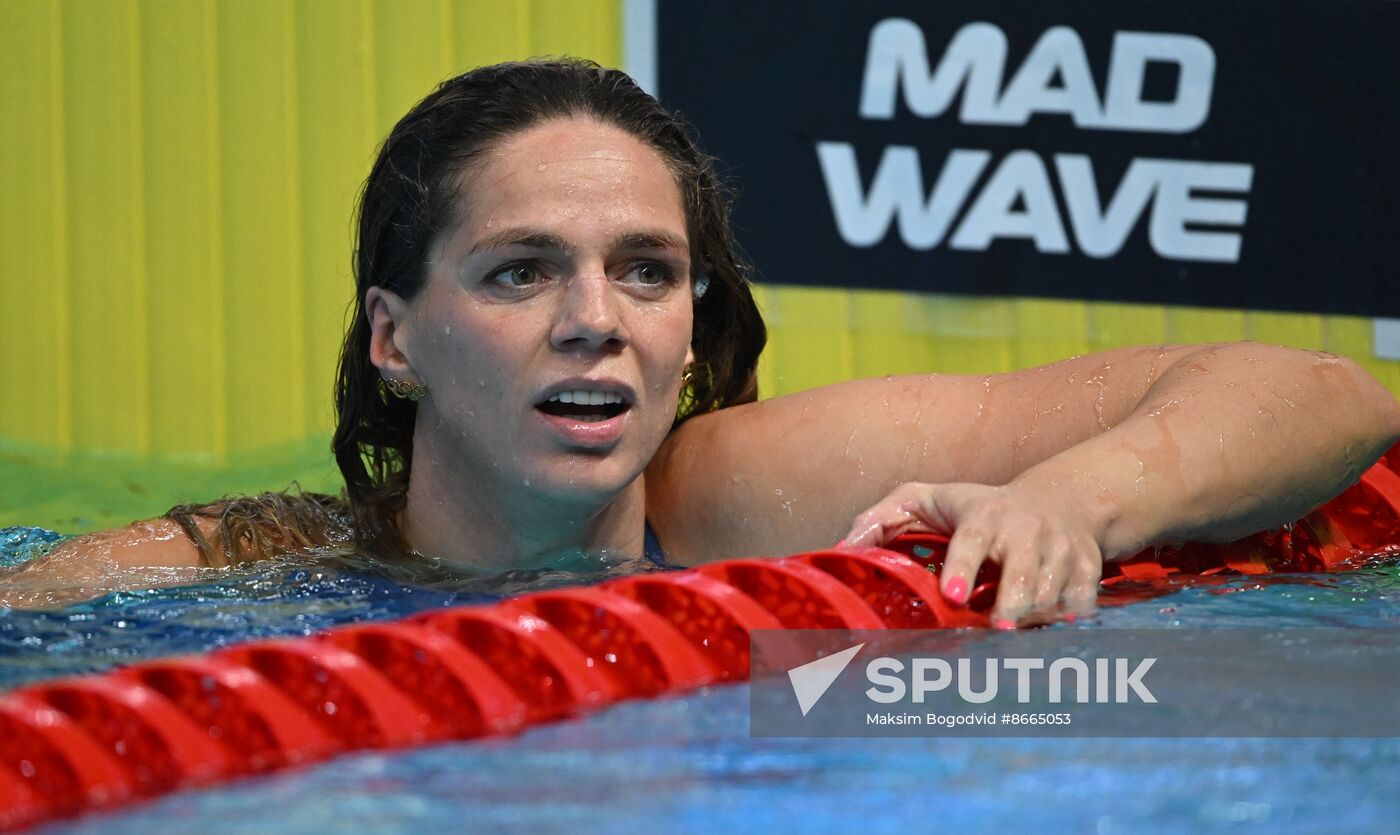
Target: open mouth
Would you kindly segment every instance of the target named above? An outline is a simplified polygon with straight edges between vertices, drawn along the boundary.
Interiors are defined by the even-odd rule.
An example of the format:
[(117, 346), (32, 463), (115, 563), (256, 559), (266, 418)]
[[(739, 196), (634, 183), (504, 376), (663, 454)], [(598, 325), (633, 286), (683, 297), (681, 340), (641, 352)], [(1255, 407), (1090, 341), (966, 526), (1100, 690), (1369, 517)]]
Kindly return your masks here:
[(556, 393), (535, 407), (548, 415), (583, 422), (600, 422), (616, 417), (629, 409), (630, 405), (621, 392), (576, 390)]

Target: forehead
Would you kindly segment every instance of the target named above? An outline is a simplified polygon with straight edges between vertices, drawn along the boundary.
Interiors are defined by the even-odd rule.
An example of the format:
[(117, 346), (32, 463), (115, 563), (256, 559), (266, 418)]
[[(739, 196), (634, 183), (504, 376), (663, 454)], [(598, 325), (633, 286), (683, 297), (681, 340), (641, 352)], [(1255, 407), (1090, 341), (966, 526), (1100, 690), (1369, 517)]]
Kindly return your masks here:
[(593, 231), (615, 234), (622, 225), (666, 226), (684, 237), (685, 221), (681, 194), (672, 170), (655, 150), (623, 130), (584, 117), (545, 122), (510, 137), (476, 159), (462, 179), (462, 225), (470, 237), (511, 226), (569, 227), (580, 236)]

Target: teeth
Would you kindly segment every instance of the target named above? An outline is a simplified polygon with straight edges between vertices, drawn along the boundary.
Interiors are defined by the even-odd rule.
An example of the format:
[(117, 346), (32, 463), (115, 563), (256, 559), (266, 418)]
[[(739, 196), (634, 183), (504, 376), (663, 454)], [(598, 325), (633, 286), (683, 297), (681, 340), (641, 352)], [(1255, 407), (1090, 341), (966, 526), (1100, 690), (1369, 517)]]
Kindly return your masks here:
[(557, 402), (567, 404), (591, 405), (620, 404), (624, 402), (621, 392), (611, 391), (601, 391), (574, 390), (556, 393), (547, 399), (551, 402)]

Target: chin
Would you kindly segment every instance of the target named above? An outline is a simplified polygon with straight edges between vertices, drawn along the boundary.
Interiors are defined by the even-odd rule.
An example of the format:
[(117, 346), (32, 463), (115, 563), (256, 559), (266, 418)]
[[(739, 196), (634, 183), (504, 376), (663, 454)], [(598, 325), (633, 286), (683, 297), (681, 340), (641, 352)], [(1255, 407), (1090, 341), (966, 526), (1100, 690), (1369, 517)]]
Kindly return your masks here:
[(531, 484), (542, 494), (551, 498), (572, 503), (606, 502), (620, 493), (640, 475), (642, 467), (622, 467), (619, 462), (591, 456), (574, 454), (569, 456), (569, 461), (548, 468), (531, 477)]

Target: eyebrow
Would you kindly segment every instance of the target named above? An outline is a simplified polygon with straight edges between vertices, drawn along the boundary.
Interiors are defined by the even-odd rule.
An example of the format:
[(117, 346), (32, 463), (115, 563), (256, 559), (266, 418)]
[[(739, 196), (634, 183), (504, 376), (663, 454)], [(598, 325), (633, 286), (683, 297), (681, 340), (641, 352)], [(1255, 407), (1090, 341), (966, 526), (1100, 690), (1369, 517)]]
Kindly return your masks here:
[(614, 242), (614, 248), (625, 250), (656, 249), (674, 249), (684, 253), (689, 253), (689, 244), (684, 238), (668, 231), (660, 230), (650, 230), (622, 234)]
[[(521, 227), (502, 230), (478, 240), (467, 254), (513, 246), (534, 249), (551, 250), (568, 254), (575, 252), (576, 248), (559, 236), (537, 229)], [(673, 249), (683, 253), (689, 253), (689, 243), (680, 236), (666, 230), (642, 230), (620, 234), (613, 242), (612, 248), (626, 250)]]

